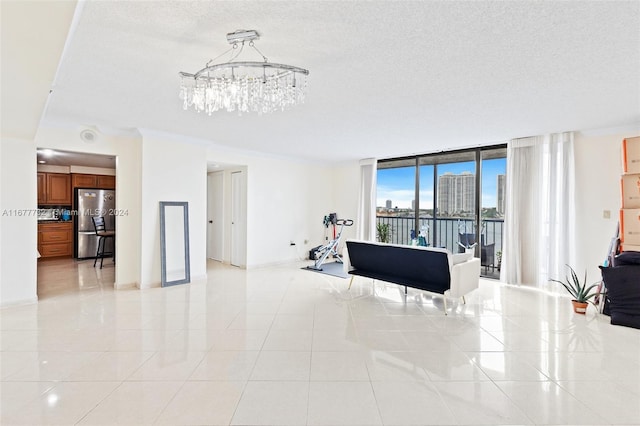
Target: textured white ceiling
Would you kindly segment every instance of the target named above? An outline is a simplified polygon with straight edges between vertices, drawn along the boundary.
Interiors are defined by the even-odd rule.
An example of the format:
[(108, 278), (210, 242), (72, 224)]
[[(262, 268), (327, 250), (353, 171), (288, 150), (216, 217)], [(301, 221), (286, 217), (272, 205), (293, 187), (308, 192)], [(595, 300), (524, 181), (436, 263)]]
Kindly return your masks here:
[(41, 118), (64, 46), (69, 27), (73, 19), (76, 2), (72, 1), (42, 3), (33, 1), (11, 1), (1, 0), (0, 5), (0, 16), (1, 20), (0, 31), (0, 104), (0, 130), (3, 138), (8, 137), (32, 140), (36, 134)]
[[(261, 1), (153, 1), (86, 2), (59, 68), (57, 81), (46, 112), (45, 120), (124, 128), (146, 128), (209, 140), (216, 144), (295, 157), (331, 161), (404, 155), (487, 144), (548, 132), (602, 128), (640, 123), (640, 2), (552, 2), (487, 2), (295, 1), (283, 2)], [(183, 110), (178, 95), (179, 71), (196, 72), (209, 60), (228, 49), (225, 34), (238, 29), (257, 29), (263, 36), (255, 45), (273, 62), (286, 63), (310, 69), (307, 103), (291, 110), (263, 116), (220, 112), (211, 117)]]

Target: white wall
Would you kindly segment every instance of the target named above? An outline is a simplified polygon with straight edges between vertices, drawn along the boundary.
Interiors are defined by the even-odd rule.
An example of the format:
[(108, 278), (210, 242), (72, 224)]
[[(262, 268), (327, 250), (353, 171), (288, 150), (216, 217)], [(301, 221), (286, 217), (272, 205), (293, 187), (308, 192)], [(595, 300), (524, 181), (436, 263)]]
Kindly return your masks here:
[(37, 258), (37, 219), (34, 213), (37, 206), (36, 157), (34, 142), (26, 140), (3, 138), (0, 144), (0, 254), (0, 306), (4, 306), (23, 303), (31, 303), (37, 300), (36, 272)]
[[(577, 262), (575, 267), (577, 271), (587, 270), (589, 282), (594, 282), (600, 279), (601, 275), (597, 267), (604, 262), (610, 242), (614, 235), (618, 222), (621, 204), (620, 187), (620, 176), (622, 172), (621, 161), (621, 146), (623, 138), (637, 136), (640, 132), (631, 131), (627, 133), (577, 133), (575, 139), (576, 179), (576, 256)], [(610, 212), (610, 218), (604, 218), (602, 213), (606, 210)]]
[(185, 201), (189, 203), (189, 232), (191, 281), (206, 278), (206, 245), (207, 171), (206, 150), (203, 146), (182, 142), (169, 137), (142, 130), (143, 135), (142, 146), (142, 185), (139, 193), (142, 199), (141, 254), (140, 288), (159, 287), (161, 280), (160, 245), (159, 201)]
[[(333, 189), (331, 181), (331, 168), (288, 160), (267, 158), (252, 162), (248, 166), (248, 177), (247, 262), (248, 267), (306, 258), (310, 248), (321, 244), (324, 229), (322, 223), (324, 215), (335, 210), (332, 199)], [(294, 242), (296, 246), (290, 246), (290, 241)]]
[[(323, 216), (337, 210), (333, 198), (334, 190), (332, 168), (326, 165), (239, 151), (216, 147), (208, 150), (207, 158), (208, 162), (244, 165), (247, 171), (247, 268), (280, 263), (307, 258), (309, 249), (322, 243), (324, 233)], [(290, 246), (290, 241), (295, 241), (295, 246)]]
[[(79, 128), (63, 128), (41, 127), (36, 135), (35, 144), (32, 148), (34, 158), (36, 154), (35, 147), (56, 149), (77, 152), (116, 156), (116, 205), (119, 210), (123, 210), (127, 214), (116, 217), (116, 248), (116, 275), (114, 284), (116, 288), (135, 286), (139, 285), (140, 271), (140, 225), (142, 218), (140, 195), (141, 181), (141, 166), (142, 143), (140, 135), (122, 136), (112, 136), (100, 134), (97, 141), (93, 143), (86, 143), (79, 138)], [(31, 192), (35, 194), (36, 189), (25, 187), (19, 179), (12, 183), (14, 188)], [(28, 164), (35, 163), (35, 158), (30, 160)], [(23, 166), (27, 165), (26, 161)]]
[[(338, 164), (333, 168), (332, 175), (333, 198), (335, 207), (335, 211), (339, 213), (339, 218), (357, 220), (359, 194), (360, 190), (360, 166), (359, 161)], [(345, 240), (351, 238), (356, 238), (356, 224), (350, 227), (345, 227), (342, 237), (340, 250), (344, 245)]]

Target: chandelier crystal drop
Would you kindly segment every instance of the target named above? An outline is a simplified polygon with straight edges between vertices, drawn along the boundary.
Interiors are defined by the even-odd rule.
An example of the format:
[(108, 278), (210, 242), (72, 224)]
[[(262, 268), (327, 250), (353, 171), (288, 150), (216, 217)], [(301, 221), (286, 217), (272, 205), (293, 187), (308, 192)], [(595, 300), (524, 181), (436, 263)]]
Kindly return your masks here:
[[(198, 112), (204, 112), (210, 115), (217, 111), (223, 110), (240, 113), (255, 112), (259, 114), (270, 113), (278, 110), (282, 111), (305, 101), (308, 70), (293, 66), (268, 62), (267, 58), (255, 47), (254, 40), (260, 39), (256, 30), (239, 30), (227, 35), (227, 39), (232, 46), (227, 52), (209, 61), (203, 69), (193, 74), (181, 72), (180, 96), (185, 110), (192, 109)], [(233, 62), (243, 51), (245, 43), (261, 55), (264, 62)], [(231, 60), (218, 64), (210, 64), (216, 59), (229, 52), (233, 52)]]

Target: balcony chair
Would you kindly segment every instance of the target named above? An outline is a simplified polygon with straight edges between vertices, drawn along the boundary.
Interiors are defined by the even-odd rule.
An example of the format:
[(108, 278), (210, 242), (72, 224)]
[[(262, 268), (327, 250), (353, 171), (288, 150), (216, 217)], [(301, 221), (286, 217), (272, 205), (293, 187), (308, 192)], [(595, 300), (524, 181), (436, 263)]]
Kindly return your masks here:
[[(487, 271), (490, 266), (493, 272), (495, 269), (495, 243), (488, 244), (484, 244), (484, 235), (481, 235), (481, 242), (480, 251), (481, 265), (485, 267), (485, 274)], [(459, 233), (459, 240), (458, 244), (461, 252), (475, 248), (476, 244), (476, 238), (474, 233)]]

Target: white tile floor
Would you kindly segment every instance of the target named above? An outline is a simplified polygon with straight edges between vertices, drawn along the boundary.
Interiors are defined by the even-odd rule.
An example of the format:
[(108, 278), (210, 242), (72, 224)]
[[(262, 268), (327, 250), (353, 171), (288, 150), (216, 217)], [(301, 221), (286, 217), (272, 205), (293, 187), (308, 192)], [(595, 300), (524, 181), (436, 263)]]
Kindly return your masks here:
[(91, 262), (63, 261), (39, 262), (39, 304), (0, 310), (0, 424), (5, 425), (85, 424), (344, 425), (640, 424), (640, 330), (610, 325), (608, 317), (598, 315), (591, 306), (586, 317), (572, 313), (569, 300), (485, 280), (464, 305), (452, 301), (448, 317), (443, 314), (442, 298), (410, 289), (406, 301), (401, 288), (357, 277), (351, 291), (347, 291), (348, 281), (300, 269), (301, 263), (246, 271), (209, 262), (209, 281), (161, 289), (112, 291), (114, 264), (95, 270)]

